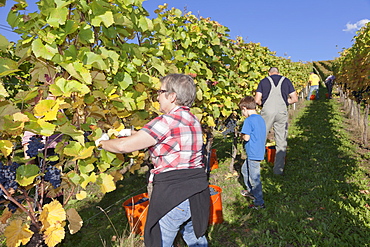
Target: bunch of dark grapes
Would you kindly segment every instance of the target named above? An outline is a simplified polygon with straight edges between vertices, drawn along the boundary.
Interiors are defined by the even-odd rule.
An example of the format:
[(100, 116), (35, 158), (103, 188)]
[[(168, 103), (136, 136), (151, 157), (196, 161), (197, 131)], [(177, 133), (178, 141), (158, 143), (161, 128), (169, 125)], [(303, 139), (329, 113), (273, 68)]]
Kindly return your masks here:
[[(4, 165), (1, 161), (0, 164), (0, 182), (4, 187), (7, 191), (8, 190), (12, 188), (16, 191), (18, 187), (18, 183), (15, 181), (16, 177), (16, 169), (20, 166), (18, 163), (14, 162), (10, 165)], [(0, 188), (0, 196), (4, 195), (4, 193)]]
[[(10, 212), (11, 211), (12, 213), (16, 213), (15, 212), (18, 208), (18, 207), (15, 203), (11, 202), (7, 205), (7, 206)], [(23, 201), (24, 200), (19, 200), (17, 201), (21, 204)]]
[(237, 121), (234, 119), (229, 119), (226, 123), (225, 125), (226, 129), (226, 130), (221, 133), (224, 135), (224, 136), (228, 134), (228, 133), (232, 133), (235, 132), (235, 129), (237, 125)]
[(40, 149), (44, 148), (44, 144), (41, 141), (41, 137), (37, 136), (32, 136), (30, 139), (29, 143), (28, 141), (28, 148), (26, 152), (28, 156), (32, 158), (37, 156)]
[(54, 188), (58, 188), (61, 184), (61, 171), (57, 168), (52, 166), (48, 166), (46, 170), (45, 177), (44, 175), (44, 180), (50, 182), (53, 186)]
[(92, 135), (92, 132), (91, 131), (87, 131), (85, 132), (84, 133), (84, 140), (85, 142), (89, 142), (90, 141), (88, 137), (91, 133)]

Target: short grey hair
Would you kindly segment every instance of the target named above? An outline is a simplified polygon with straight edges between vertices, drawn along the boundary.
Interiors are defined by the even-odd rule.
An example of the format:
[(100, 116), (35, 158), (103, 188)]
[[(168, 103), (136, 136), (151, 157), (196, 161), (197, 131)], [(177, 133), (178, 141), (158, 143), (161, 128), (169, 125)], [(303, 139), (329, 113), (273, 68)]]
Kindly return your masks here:
[(167, 91), (167, 93), (176, 93), (176, 105), (182, 106), (186, 106), (191, 107), (195, 99), (196, 95), (196, 86), (191, 76), (182, 74), (170, 74), (166, 76), (161, 78), (161, 82), (165, 87)]
[(272, 67), (269, 69), (269, 73), (279, 73), (279, 71), (277, 67)]

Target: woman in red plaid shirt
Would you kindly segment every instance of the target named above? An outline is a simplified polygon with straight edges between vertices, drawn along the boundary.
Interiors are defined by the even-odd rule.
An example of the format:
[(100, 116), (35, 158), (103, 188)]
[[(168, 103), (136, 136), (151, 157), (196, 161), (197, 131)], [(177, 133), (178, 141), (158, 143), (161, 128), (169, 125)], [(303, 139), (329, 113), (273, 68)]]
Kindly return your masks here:
[(205, 234), (208, 224), (210, 196), (208, 180), (202, 158), (203, 135), (201, 126), (198, 120), (190, 111), (190, 107), (193, 103), (196, 95), (196, 87), (193, 80), (190, 76), (181, 74), (171, 74), (161, 79), (161, 88), (158, 92), (158, 100), (160, 104), (160, 109), (163, 114), (155, 118), (138, 131), (132, 131), (132, 135), (126, 138), (119, 138), (110, 140), (98, 139), (96, 144), (107, 151), (118, 153), (128, 153), (138, 150), (148, 148), (155, 168), (150, 171), (151, 175), (149, 181), (153, 186), (145, 228), (144, 239), (145, 245), (151, 247), (171, 247), (179, 230), (182, 234), (184, 239), (188, 246), (208, 246)]

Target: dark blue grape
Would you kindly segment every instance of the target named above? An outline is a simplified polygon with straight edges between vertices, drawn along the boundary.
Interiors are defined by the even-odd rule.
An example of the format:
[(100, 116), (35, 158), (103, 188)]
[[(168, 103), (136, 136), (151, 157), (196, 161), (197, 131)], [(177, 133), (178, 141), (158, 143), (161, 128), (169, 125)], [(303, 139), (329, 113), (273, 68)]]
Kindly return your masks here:
[[(10, 212), (11, 211), (12, 213), (16, 213), (15, 212), (18, 208), (18, 207), (15, 203), (11, 202), (7, 205), (7, 206)], [(23, 200), (16, 200), (20, 203), (22, 203)]]
[[(8, 190), (12, 188), (16, 191), (18, 187), (18, 183), (15, 181), (16, 177), (16, 169), (20, 166), (18, 163), (14, 162), (10, 165), (4, 165), (1, 161), (0, 164), (0, 182), (4, 187), (7, 191)], [(0, 196), (4, 195), (4, 193), (0, 188)]]
[(29, 143), (28, 141), (28, 148), (26, 152), (28, 156), (32, 158), (32, 157), (36, 157), (38, 154), (39, 150), (44, 148), (44, 144), (41, 141), (41, 137), (37, 136), (32, 136), (30, 139)]
[(45, 177), (44, 175), (44, 180), (50, 182), (53, 186), (54, 188), (58, 188), (61, 184), (61, 171), (57, 168), (52, 166), (48, 166), (46, 170)]

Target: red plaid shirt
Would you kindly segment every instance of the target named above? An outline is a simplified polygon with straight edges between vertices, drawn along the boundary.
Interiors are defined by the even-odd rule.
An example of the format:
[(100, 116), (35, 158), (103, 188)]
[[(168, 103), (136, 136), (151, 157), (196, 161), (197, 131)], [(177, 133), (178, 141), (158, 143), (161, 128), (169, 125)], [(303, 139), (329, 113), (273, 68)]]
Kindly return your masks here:
[(169, 113), (157, 117), (145, 125), (141, 130), (145, 131), (153, 137), (158, 142), (153, 146), (149, 148), (149, 149), (154, 166), (154, 169), (150, 172), (156, 174), (173, 170), (185, 169), (202, 168), (203, 166), (202, 157), (203, 135), (201, 126), (198, 120), (190, 111), (189, 107), (183, 106), (177, 106)]

